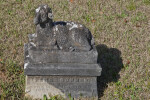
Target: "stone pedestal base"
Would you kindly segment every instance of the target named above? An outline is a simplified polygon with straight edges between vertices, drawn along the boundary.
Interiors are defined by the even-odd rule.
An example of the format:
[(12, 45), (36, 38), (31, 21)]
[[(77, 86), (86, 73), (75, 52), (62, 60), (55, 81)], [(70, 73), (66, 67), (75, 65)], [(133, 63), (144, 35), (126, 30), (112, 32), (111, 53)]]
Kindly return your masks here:
[(67, 99), (68, 95), (72, 95), (70, 96), (76, 99), (79, 98), (93, 98), (90, 100), (98, 100), (97, 87), (97, 77), (75, 76), (26, 76), (26, 87), (25, 92), (26, 90), (26, 96), (32, 97), (34, 99), (42, 99), (44, 95), (47, 95), (47, 97), (56, 95), (60, 95)]
[[(28, 44), (25, 44), (25, 57), (24, 72), (26, 76), (26, 87), (25, 92), (26, 90), (26, 96), (32, 97), (34, 99), (42, 99), (44, 95), (47, 95), (47, 97), (56, 95), (60, 95), (64, 97), (64, 98), (68, 98), (68, 95), (76, 99), (81, 98), (84, 100), (96, 100), (98, 99), (97, 90), (97, 76), (100, 76), (102, 70), (100, 64), (97, 63), (97, 60), (98, 54), (95, 47), (90, 51), (74, 52), (67, 52), (56, 50), (57, 51), (49, 50), (45, 50), (33, 47)], [(91, 98), (93, 99), (88, 99)]]

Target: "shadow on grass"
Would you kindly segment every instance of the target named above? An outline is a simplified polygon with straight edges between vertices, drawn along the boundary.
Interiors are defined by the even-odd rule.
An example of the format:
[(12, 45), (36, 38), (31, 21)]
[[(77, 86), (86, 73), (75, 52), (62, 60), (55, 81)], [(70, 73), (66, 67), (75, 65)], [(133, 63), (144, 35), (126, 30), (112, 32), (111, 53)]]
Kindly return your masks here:
[(105, 45), (103, 44), (98, 45), (96, 46), (98, 53), (98, 63), (100, 63), (102, 68), (102, 70), (101, 77), (100, 75), (97, 79), (98, 91), (98, 95), (100, 99), (103, 95), (104, 90), (109, 86), (106, 85), (110, 82), (117, 82), (120, 77), (119, 72), (123, 67), (122, 59), (121, 57), (121, 53), (118, 49), (114, 48), (109, 48)]

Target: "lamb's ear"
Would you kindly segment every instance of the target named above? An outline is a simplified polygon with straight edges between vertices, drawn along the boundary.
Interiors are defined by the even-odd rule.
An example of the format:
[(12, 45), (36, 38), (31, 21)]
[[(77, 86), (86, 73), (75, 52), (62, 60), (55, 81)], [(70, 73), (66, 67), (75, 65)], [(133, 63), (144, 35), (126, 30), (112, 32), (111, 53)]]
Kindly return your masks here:
[(52, 13), (48, 13), (48, 17), (49, 19), (53, 19), (53, 14)]
[(36, 13), (40, 13), (39, 12), (41, 8), (42, 7), (38, 7), (35, 11)]
[(39, 12), (40, 8), (39, 6), (36, 10), (35, 14), (34, 23), (36, 25), (40, 23), (40, 13)]

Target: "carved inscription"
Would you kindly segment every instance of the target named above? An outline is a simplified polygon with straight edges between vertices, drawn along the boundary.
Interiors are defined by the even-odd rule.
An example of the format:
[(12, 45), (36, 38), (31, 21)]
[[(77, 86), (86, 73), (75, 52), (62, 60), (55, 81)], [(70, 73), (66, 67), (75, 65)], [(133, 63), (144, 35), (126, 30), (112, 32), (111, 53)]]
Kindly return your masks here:
[(79, 95), (83, 93), (84, 95), (88, 95), (95, 96), (93, 95), (97, 96), (96, 77), (86, 77), (70, 76), (27, 76), (28, 80), (26, 87), (26, 90), (30, 91), (30, 89), (32, 93), (32, 91), (36, 91), (40, 93), (50, 93), (55, 95), (60, 94), (66, 94), (70, 93), (74, 94), (76, 95), (74, 96)]
[(47, 82), (54, 83), (52, 82), (56, 83), (54, 82), (59, 83), (93, 83), (93, 81), (96, 81), (96, 78), (82, 77), (68, 77), (54, 76), (50, 76), (46, 77), (45, 75), (45, 77), (35, 76), (30, 76), (30, 82), (32, 79), (32, 83), (35, 82)]

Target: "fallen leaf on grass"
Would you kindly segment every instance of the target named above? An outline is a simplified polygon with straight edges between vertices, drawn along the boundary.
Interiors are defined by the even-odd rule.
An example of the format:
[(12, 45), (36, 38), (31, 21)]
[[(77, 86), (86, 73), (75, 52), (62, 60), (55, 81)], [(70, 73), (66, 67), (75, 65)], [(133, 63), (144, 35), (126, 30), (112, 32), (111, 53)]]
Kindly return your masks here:
[(126, 23), (129, 21), (126, 19), (123, 21)]
[(129, 65), (130, 63), (129, 59), (128, 61), (127, 59), (126, 65)]
[(100, 11), (100, 15), (104, 14), (102, 13), (104, 12)]
[(95, 23), (97, 21), (93, 19), (92, 22)]
[(4, 60), (0, 59), (0, 63), (3, 63), (3, 61)]
[(73, 1), (74, 0), (70, 0), (71, 4)]
[(141, 27), (141, 25), (137, 24), (136, 23), (136, 27)]

